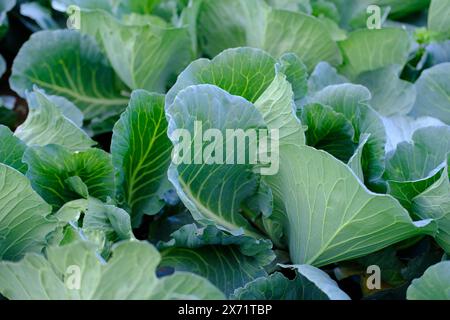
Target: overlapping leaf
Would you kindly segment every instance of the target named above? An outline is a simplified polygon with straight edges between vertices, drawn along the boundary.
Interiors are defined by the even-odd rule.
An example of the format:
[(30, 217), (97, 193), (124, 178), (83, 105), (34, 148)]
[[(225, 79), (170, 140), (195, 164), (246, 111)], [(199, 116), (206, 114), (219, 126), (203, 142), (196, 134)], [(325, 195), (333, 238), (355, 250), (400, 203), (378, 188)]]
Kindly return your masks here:
[[(48, 260), (40, 255), (30, 254), (18, 263), (0, 262), (0, 293), (10, 299), (35, 300), (33, 299), (56, 300), (64, 299), (71, 300), (110, 300), (127, 299), (131, 300), (142, 299), (218, 299), (223, 298), (223, 294), (208, 281), (195, 275), (187, 273), (179, 273), (159, 280), (156, 275), (156, 268), (160, 260), (160, 253), (151, 245), (144, 242), (135, 242), (128, 241), (119, 244), (113, 251), (112, 258), (106, 263), (96, 255), (95, 247), (86, 242), (78, 242), (60, 247), (50, 247), (47, 251)], [(79, 277), (79, 282), (73, 277)], [(126, 280), (127, 286), (122, 286)]]
[(422, 192), (437, 180), (443, 165), (447, 160), (447, 155), (450, 151), (450, 127), (446, 126), (440, 126), (438, 127), (427, 127), (419, 129), (413, 134), (411, 143), (405, 142), (398, 145), (396, 151), (389, 156), (387, 162), (386, 171), (384, 175), (389, 184), (391, 193), (405, 204), (409, 204), (410, 200)]
[[(155, 19), (150, 19), (141, 24), (135, 20), (131, 23), (123, 23), (107, 13), (100, 11), (87, 11), (82, 13), (82, 18), (86, 23), (90, 23), (95, 27), (91, 28), (84, 27), (83, 31), (98, 38), (113, 68), (123, 81), (132, 89), (145, 89), (150, 91), (164, 93), (169, 83), (189, 62), (191, 58), (191, 44), (188, 31), (185, 27), (179, 28), (171, 27), (163, 21), (154, 24)], [(140, 16), (133, 16), (136, 20)], [(117, 48), (122, 48), (118, 52)]]
[(91, 241), (97, 243), (100, 249), (108, 250), (110, 245), (116, 241), (134, 239), (129, 214), (125, 211), (112, 205), (105, 204), (98, 200), (93, 198), (85, 199), (75, 200), (67, 203), (54, 215), (60, 221), (60, 228), (53, 235), (52, 242), (58, 244), (63, 243), (65, 244), (70, 242), (87, 238)]
[[(446, 160), (447, 153), (450, 152), (450, 127), (446, 126), (440, 127), (429, 127), (417, 130), (412, 137), (413, 143), (403, 143), (398, 146), (396, 152), (389, 158), (386, 173), (386, 178), (391, 180), (406, 181), (421, 179), (425, 177)], [(440, 136), (440, 140), (435, 138)]]
[[(188, 92), (194, 95), (191, 99), (199, 100), (201, 91), (193, 88), (207, 88), (203, 86), (188, 87), (200, 83), (212, 83), (235, 95), (244, 96), (248, 101), (235, 97), (226, 98), (238, 101), (243, 106), (231, 105), (228, 101), (214, 107), (217, 99), (209, 99), (205, 94), (202, 98), (210, 111), (207, 120), (208, 128), (231, 129), (237, 128), (245, 130), (251, 127), (244, 123), (239, 124), (238, 120), (242, 121), (247, 118), (247, 114), (253, 113), (253, 127), (266, 127), (279, 130), (279, 143), (284, 144), (304, 144), (305, 139), (302, 126), (294, 113), (294, 92), (283, 71), (292, 76), (294, 70), (303, 71), (299, 64), (294, 63), (288, 64), (283, 60), (275, 66), (276, 61), (262, 50), (246, 48), (240, 48), (226, 51), (211, 61), (203, 59), (193, 62), (181, 76), (166, 98), (166, 106), (168, 114), (171, 118), (175, 116), (173, 129), (169, 124), (169, 135), (177, 128), (187, 128), (193, 133), (193, 120), (185, 120), (191, 118), (205, 122), (203, 117), (198, 116), (199, 108), (184, 102), (180, 98), (181, 94), (186, 101)], [(200, 209), (204, 210), (205, 199), (211, 199), (208, 204), (209, 209), (205, 217), (233, 231), (240, 226), (249, 229), (246, 222), (240, 215), (230, 214), (229, 206), (233, 204), (233, 213), (237, 210), (237, 206), (245, 199), (253, 195), (257, 189), (257, 176), (249, 172), (251, 166), (246, 165), (241, 174), (247, 171), (245, 182), (239, 181), (243, 178), (234, 174), (232, 179), (225, 179), (227, 184), (222, 186), (214, 183), (208, 188), (209, 182), (196, 183), (190, 182), (190, 186), (184, 186), (185, 190), (190, 189), (191, 195), (183, 191), (181, 198), (191, 212), (198, 212), (201, 203)], [(228, 197), (228, 193), (220, 190), (230, 190), (232, 183), (240, 188), (240, 194), (231, 202)], [(214, 171), (211, 165), (197, 165), (204, 172), (211, 170), (218, 179), (224, 181), (224, 172)], [(195, 167), (195, 165), (186, 166), (185, 174), (199, 179), (203, 179), (200, 175), (196, 175), (188, 170)], [(192, 193), (198, 185), (203, 186), (203, 199)], [(223, 170), (230, 170), (230, 174), (237, 171), (242, 165), (223, 166)], [(174, 181), (173, 170), (169, 175), (179, 192), (183, 182)], [(215, 89), (220, 95), (226, 97), (228, 93)], [(238, 111), (243, 114), (235, 118), (233, 114)], [(229, 222), (237, 219), (241, 221), (236, 225), (234, 221), (229, 226)], [(178, 111), (184, 104), (183, 115)], [(225, 120), (231, 122), (224, 127)], [(177, 177), (177, 180), (184, 180), (184, 177)], [(191, 206), (197, 202), (197, 209)], [(249, 102), (255, 102), (253, 107)]]
[(350, 81), (338, 73), (336, 69), (329, 64), (325, 62), (320, 62), (315, 68), (311, 74), (308, 80), (308, 85), (309, 93), (312, 94), (332, 85), (344, 84)]
[(312, 98), (312, 100), (332, 107), (334, 111), (343, 114), (347, 120), (351, 121), (355, 131), (354, 142), (359, 144), (362, 134), (371, 134), (363, 150), (363, 164), (362, 164), (366, 182), (370, 182), (377, 183), (383, 173), (385, 164), (385, 151), (386, 135), (384, 126), (380, 117), (368, 104), (372, 94), (365, 87), (351, 84), (342, 84), (338, 85), (329, 86), (315, 94)]
[(323, 151), (318, 151), (310, 147), (287, 146), (280, 149), (280, 160), (283, 164), (278, 175), (264, 178), (274, 192), (275, 206), (284, 213), (284, 226), (287, 237), (292, 261), (297, 264), (309, 264), (320, 266), (365, 255), (416, 235), (435, 231), (429, 220), (414, 224), (408, 213), (396, 200), (389, 196), (373, 194), (363, 186), (348, 167)]
[(420, 218), (429, 219), (435, 219), (438, 228), (438, 231), (435, 238), (438, 244), (448, 253), (450, 253), (450, 185), (448, 167), (447, 163), (438, 180), (423, 192), (414, 198), (412, 200), (412, 206), (411, 211)]
[(192, 62), (180, 75), (176, 83), (167, 94), (166, 101), (167, 106), (173, 103), (177, 94), (185, 88), (192, 85), (203, 84), (210, 84), (215, 85), (232, 94), (243, 97), (250, 102), (254, 103), (272, 82), (275, 76), (275, 68), (276, 60), (271, 56), (262, 50), (250, 48), (238, 48), (226, 50), (218, 55), (213, 60), (201, 59)]
[(193, 62), (179, 77), (176, 83), (168, 93), (166, 97), (166, 107), (173, 103), (176, 95), (183, 89), (191, 85), (202, 84), (213, 84), (236, 96), (240, 96), (253, 103), (262, 114), (269, 127), (284, 128), (279, 138), (284, 141), (290, 140), (294, 143), (304, 143), (304, 136), (298, 120), (295, 116), (293, 101), (297, 98), (301, 98), (306, 90), (307, 82), (306, 78), (307, 74), (301, 61), (293, 54), (285, 54), (278, 61), (262, 50), (250, 48), (239, 48), (226, 50), (211, 60), (201, 59)]
[(336, 44), (332, 39), (326, 27), (316, 18), (303, 13), (274, 9), (265, 4), (264, 0), (237, 0), (215, 1), (208, 0), (203, 3), (199, 11), (198, 26), (198, 34), (202, 50), (210, 56), (214, 56), (227, 48), (249, 46), (264, 49), (277, 58), (287, 52), (293, 52), (298, 55), (310, 70), (320, 61), (327, 61), (335, 65), (341, 64), (341, 56)]
[(383, 122), (386, 130), (387, 139), (386, 148), (386, 153), (390, 153), (396, 151), (397, 145), (403, 142), (412, 142), (413, 134), (419, 129), (428, 127), (439, 126), (444, 126), (445, 124), (441, 121), (435, 118), (429, 117), (422, 117), (415, 119), (410, 116), (395, 116), (391, 117), (382, 117)]

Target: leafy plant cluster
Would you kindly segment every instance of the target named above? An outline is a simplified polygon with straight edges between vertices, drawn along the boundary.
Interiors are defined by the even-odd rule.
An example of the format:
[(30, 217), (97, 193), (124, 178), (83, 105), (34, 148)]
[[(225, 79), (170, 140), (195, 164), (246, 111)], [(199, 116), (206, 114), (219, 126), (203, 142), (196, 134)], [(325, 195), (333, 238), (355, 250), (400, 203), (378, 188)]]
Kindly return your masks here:
[[(450, 182), (449, 178), (450, 126), (450, 5), (449, 0), (79, 0), (23, 1), (8, 0), (0, 2), (0, 33), (2, 37), (0, 69), (2, 76), (0, 107), (0, 294), (10, 299), (450, 299)], [(170, 134), (179, 128), (193, 132), (195, 120), (218, 130), (260, 128), (277, 129), (280, 133), (280, 168), (276, 175), (260, 176), (253, 165), (172, 164)], [(71, 3), (79, 7), (80, 30), (65, 29), (65, 11)], [(368, 5), (380, 6), (382, 29), (367, 29)], [(381, 269), (381, 286), (372, 289), (367, 267), (376, 265)], [(75, 289), (72, 282), (77, 269), (81, 276)], [(24, 44), (13, 42), (32, 34)]]

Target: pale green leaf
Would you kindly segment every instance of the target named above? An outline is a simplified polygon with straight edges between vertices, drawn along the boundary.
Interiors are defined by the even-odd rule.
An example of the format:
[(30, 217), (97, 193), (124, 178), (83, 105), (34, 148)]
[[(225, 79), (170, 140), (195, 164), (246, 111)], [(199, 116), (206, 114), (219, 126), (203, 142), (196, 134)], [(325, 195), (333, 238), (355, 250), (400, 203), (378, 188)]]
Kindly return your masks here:
[[(450, 138), (449, 126), (430, 126), (416, 130), (409, 140), (401, 143), (397, 147), (395, 151), (388, 156), (386, 170), (384, 177), (387, 181), (388, 187), (388, 193), (398, 199), (405, 208), (412, 212), (412, 202), (414, 198), (429, 188), (438, 180), (441, 175), (447, 159), (447, 155), (450, 151), (450, 146), (448, 142)], [(442, 139), (435, 139), (436, 135)]]
[(261, 48), (264, 40), (266, 28), (266, 23), (270, 8), (263, 0), (228, 0), (222, 1), (206, 0), (200, 5), (197, 23), (197, 33), (201, 50), (211, 57), (215, 56), (227, 48), (233, 48), (247, 46), (257, 48)]
[(294, 269), (297, 273), (310, 282), (318, 289), (322, 291), (330, 300), (350, 300), (349, 296), (338, 287), (337, 283), (333, 280), (323, 271), (310, 265), (281, 265), (282, 267)]
[(79, 110), (77, 106), (67, 99), (63, 97), (47, 95), (47, 98), (57, 106), (65, 117), (70, 120), (77, 126), (81, 128), (83, 125), (84, 116), (82, 112)]
[(52, 14), (50, 9), (45, 6), (37, 1), (32, 1), (34, 2), (22, 3), (20, 5), (20, 14), (23, 16), (33, 20), (36, 25), (41, 29), (45, 30), (50, 29), (56, 29), (59, 27), (56, 21), (52, 18)]
[(421, 179), (409, 181), (397, 181), (391, 180), (387, 181), (388, 186), (387, 193), (391, 195), (399, 201), (402, 205), (406, 209), (411, 212), (412, 208), (412, 200), (417, 196), (426, 190), (434, 184), (439, 178), (441, 174), (442, 169), (443, 168), (439, 167), (440, 170), (433, 171), (431, 174)]
[(50, 216), (51, 212), (51, 207), (32, 189), (29, 180), (19, 172), (12, 168), (0, 162), (0, 260), (15, 260), (20, 259), (26, 252), (39, 252), (47, 245), (46, 236), (56, 228), (56, 220)]
[(79, 176), (72, 176), (68, 178), (63, 181), (67, 184), (68, 189), (69, 189), (77, 194), (82, 198), (87, 199), (89, 196), (89, 191), (87, 186), (86, 185)]
[(432, 0), (431, 5), (429, 10), (428, 21), (428, 28), (432, 31), (439, 32), (450, 36), (450, 8), (449, 4), (447, 0)]
[(126, 25), (107, 13), (100, 11), (87, 11), (82, 13), (82, 18), (95, 23), (96, 31), (88, 30), (91, 35), (97, 34), (109, 60), (113, 68), (123, 81), (132, 89), (145, 89), (149, 91), (164, 93), (173, 77), (189, 64), (191, 57), (191, 42), (186, 27), (175, 28), (168, 25), (152, 24), (147, 23), (141, 24)]
[(416, 116), (429, 116), (437, 118), (447, 124), (450, 124), (450, 63), (442, 63), (424, 71), (416, 83), (417, 99), (412, 112)]
[[(182, 298), (199, 299), (208, 297), (212, 299), (223, 299), (223, 294), (208, 281), (192, 274), (175, 275), (177, 281), (170, 276), (162, 279), (158, 279), (155, 272), (160, 259), (160, 254), (153, 246), (146, 242), (128, 241), (119, 244), (113, 249), (112, 258), (106, 263), (98, 257), (93, 246), (85, 242), (78, 242), (60, 247), (50, 247), (47, 251), (48, 261), (42, 256), (31, 254), (26, 256), (22, 261), (16, 263), (0, 262), (0, 292), (9, 299), (33, 300), (37, 299), (50, 300), (122, 300), (176, 299)], [(71, 280), (77, 273), (80, 277), (79, 288), (73, 288)], [(181, 285), (193, 284), (187, 288)]]
[(64, 116), (59, 107), (53, 102), (41, 91), (36, 89), (31, 93), (27, 94), (27, 98), (29, 111), (26, 121), (15, 130), (15, 135), (27, 144), (32, 145), (44, 146), (50, 144), (57, 144), (74, 151), (85, 150), (96, 144), (88, 135), (73, 122)]
[(400, 79), (399, 76), (401, 69), (397, 66), (389, 66), (387, 67), (363, 73), (354, 81), (368, 88), (372, 95), (371, 106), (379, 113), (383, 116), (404, 115), (408, 114), (411, 110), (416, 100), (416, 87), (411, 83)]
[(321, 18), (324, 17), (333, 21), (337, 23), (339, 23), (340, 19), (340, 14), (337, 8), (336, 4), (330, 1), (319, 0), (315, 0), (312, 4), (312, 8), (313, 10), (312, 15), (316, 16)]
[(407, 296), (407, 300), (450, 300), (450, 261), (443, 261), (427, 269), (423, 276), (417, 279), (413, 280), (412, 284), (408, 287)]
[(3, 0), (0, 4), (0, 40), (4, 36), (8, 29), (9, 25), (9, 23), (7, 15), (9, 11), (13, 9), (13, 8), (16, 4), (16, 0)]
[(100, 9), (104, 10), (108, 12), (113, 10), (113, 5), (112, 1), (108, 0), (52, 0), (52, 7), (56, 10), (65, 12), (70, 5), (74, 5), (81, 8), (86, 9)]
[(292, 52), (298, 55), (298, 56), (308, 68), (308, 70), (312, 70), (320, 61), (326, 61), (333, 65), (338, 65), (342, 63), (342, 58), (336, 42), (332, 38), (326, 26), (317, 18), (301, 13), (297, 13), (280, 10), (272, 10), (267, 19), (266, 32), (262, 48), (274, 56), (279, 57), (286, 52)]
[(310, 1), (310, 0), (266, 0), (267, 3), (272, 7), (278, 9), (287, 10), (297, 12), (303, 12), (311, 15), (312, 9)]
[(347, 39), (347, 33), (348, 32), (343, 29), (341, 29), (339, 25), (333, 20), (332, 19), (325, 16), (318, 16), (319, 19), (325, 27), (330, 35), (332, 40), (337, 41), (335, 42), (342, 41), (346, 39)]
[(122, 1), (117, 1), (118, 5), (117, 11), (120, 13), (136, 13), (146, 15), (151, 14), (155, 8), (161, 0), (120, 0)]
[(266, 124), (269, 129), (279, 129), (279, 144), (285, 144), (301, 145), (305, 144), (305, 137), (304, 130), (299, 119), (295, 115), (294, 93), (291, 85), (287, 80), (285, 75), (281, 73), (278, 73), (273, 81), (254, 104), (263, 117)]
[(427, 232), (434, 232), (434, 225), (427, 221), (413, 223), (406, 210), (391, 196), (373, 194), (365, 187), (348, 167), (325, 152), (316, 150), (310, 147), (285, 146), (280, 149), (280, 161), (283, 165), (277, 175), (264, 177), (264, 181), (273, 189), (276, 209), (284, 213), (284, 228), (288, 241), (292, 262), (296, 264), (311, 264), (315, 266), (321, 266), (366, 255), (405, 239)]
[(252, 213), (255, 215), (250, 219), (254, 220), (258, 219), (261, 213), (265, 217), (271, 216), (273, 207), (273, 196), (272, 191), (262, 180), (258, 187), (257, 193), (245, 200), (245, 204), (243, 210), (247, 209), (246, 213)]
[(435, 43), (432, 43), (426, 47), (426, 50), (429, 56), (431, 66), (432, 65), (433, 66), (441, 63), (450, 62), (450, 40), (447, 40), (447, 41)]
[(344, 63), (340, 70), (351, 78), (353, 78), (364, 72), (372, 71), (392, 65), (396, 64), (402, 66), (406, 64), (410, 48), (410, 40), (407, 32), (401, 29), (393, 28), (383, 28), (385, 29), (375, 30), (362, 29), (350, 33), (347, 39), (339, 43), (341, 49), (344, 57)]
[(341, 15), (341, 24), (346, 27), (357, 28), (366, 28), (367, 19), (372, 15), (372, 12), (367, 13), (367, 9), (369, 5), (376, 5), (380, 7), (383, 21), (389, 16), (391, 18), (399, 18), (407, 16), (411, 14), (428, 8), (430, 0), (327, 0), (335, 3)]
[(287, 79), (292, 86), (292, 89), (294, 93), (294, 100), (297, 101), (304, 98), (308, 91), (308, 72), (306, 67), (301, 60), (296, 54), (292, 53), (287, 53), (282, 55), (277, 66), (277, 71), (285, 74)]
[(177, 272), (170, 276), (160, 279), (157, 287), (151, 297), (152, 300), (224, 300), (225, 298), (224, 294), (206, 279), (191, 273), (183, 272)]

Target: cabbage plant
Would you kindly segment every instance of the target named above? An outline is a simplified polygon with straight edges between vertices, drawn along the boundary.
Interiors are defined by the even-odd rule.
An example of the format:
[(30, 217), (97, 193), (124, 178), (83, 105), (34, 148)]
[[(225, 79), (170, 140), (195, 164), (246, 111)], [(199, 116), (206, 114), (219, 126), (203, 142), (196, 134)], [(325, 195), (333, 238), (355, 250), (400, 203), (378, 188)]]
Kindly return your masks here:
[(0, 4), (0, 170), (0, 299), (124, 300), (129, 299), (335, 300), (364, 299), (450, 300), (450, 292), (450, 78), (450, 5), (447, 0), (115, 0), (58, 0), (38, 2), (6, 0)]

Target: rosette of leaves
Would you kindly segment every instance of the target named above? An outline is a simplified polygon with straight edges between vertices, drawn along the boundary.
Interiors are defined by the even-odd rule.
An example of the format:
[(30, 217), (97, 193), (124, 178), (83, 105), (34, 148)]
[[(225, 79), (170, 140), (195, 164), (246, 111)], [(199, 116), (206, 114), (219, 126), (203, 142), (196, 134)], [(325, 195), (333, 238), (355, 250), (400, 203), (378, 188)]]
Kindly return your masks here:
[[(272, 176), (247, 175), (248, 167), (241, 166), (183, 164), (169, 168), (169, 177), (181, 198), (196, 220), (201, 223), (218, 225), (232, 233), (243, 229), (245, 234), (258, 239), (268, 237), (278, 246), (288, 248), (293, 263), (304, 263), (319, 266), (368, 254), (402, 240), (421, 234), (434, 234), (434, 225), (430, 219), (414, 223), (406, 210), (391, 196), (374, 194), (356, 177), (351, 168), (328, 153), (305, 145), (304, 128), (295, 114), (295, 87), (290, 84), (292, 74), (300, 74), (300, 63), (292, 63), (287, 67), (261, 50), (241, 48), (226, 51), (212, 60), (201, 59), (194, 62), (183, 72), (166, 98), (166, 109), (169, 119), (169, 133), (178, 128), (193, 130), (193, 119), (202, 120), (206, 123), (216, 123), (216, 128), (255, 128), (263, 126), (280, 130), (280, 171)], [(368, 90), (360, 86), (343, 85), (328, 87), (314, 97), (333, 106), (345, 116), (355, 122), (360, 134), (373, 132), (380, 157), (384, 158), (384, 145), (382, 139), (377, 139), (376, 133), (384, 134), (384, 128), (380, 118), (365, 102), (371, 97)], [(273, 209), (269, 217), (243, 209), (244, 200), (258, 194), (258, 181), (268, 186), (273, 197)], [(240, 118), (233, 116), (235, 109), (240, 109)], [(359, 230), (357, 237), (351, 236), (351, 230)], [(260, 199), (267, 199), (271, 194), (266, 192)], [(366, 132), (358, 122), (366, 124)], [(233, 185), (240, 185), (239, 189), (229, 187)], [(378, 171), (379, 176), (383, 171), (382, 166)], [(349, 199), (345, 203), (337, 199)], [(206, 102), (218, 100), (217, 104)]]

